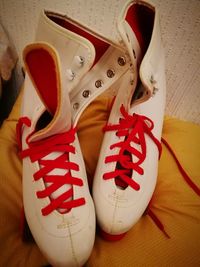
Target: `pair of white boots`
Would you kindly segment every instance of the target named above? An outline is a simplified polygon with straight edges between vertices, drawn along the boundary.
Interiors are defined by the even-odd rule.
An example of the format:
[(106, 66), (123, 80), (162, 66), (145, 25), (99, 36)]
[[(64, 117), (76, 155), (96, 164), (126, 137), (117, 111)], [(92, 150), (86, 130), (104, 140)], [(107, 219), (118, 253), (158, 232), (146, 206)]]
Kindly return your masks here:
[[(116, 25), (119, 36), (119, 41), (110, 40), (63, 15), (45, 11), (41, 15), (36, 37), (36, 42), (27, 46), (24, 51), (24, 61), (27, 74), (25, 80), (22, 113), (17, 126), (17, 133), (21, 146), (21, 156), (23, 160), (23, 199), (26, 218), (34, 238), (42, 252), (53, 266), (83, 266), (89, 257), (93, 247), (95, 238), (96, 218), (104, 236), (111, 240), (119, 239), (137, 222), (144, 212), (152, 196), (156, 184), (158, 160), (161, 149), (160, 141), (162, 129), (165, 101), (165, 87), (164, 58), (159, 29), (159, 21), (158, 14), (154, 7), (144, 1), (136, 2), (129, 3), (124, 7)], [(84, 163), (76, 131), (76, 126), (82, 113), (92, 100), (111, 87), (116, 88), (117, 92), (106, 127), (104, 129), (104, 137), (93, 183), (92, 198), (88, 185)]]

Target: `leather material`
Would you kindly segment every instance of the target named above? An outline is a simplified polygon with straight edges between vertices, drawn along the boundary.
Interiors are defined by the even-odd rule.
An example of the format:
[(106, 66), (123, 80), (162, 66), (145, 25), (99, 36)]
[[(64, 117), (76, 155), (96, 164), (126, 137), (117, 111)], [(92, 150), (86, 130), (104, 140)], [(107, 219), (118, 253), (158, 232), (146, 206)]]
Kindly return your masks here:
[[(129, 55), (127, 46), (121, 42), (117, 43), (103, 37), (87, 28), (87, 27), (76, 22), (62, 14), (58, 14), (48, 11), (46, 11), (41, 13), (41, 14), (36, 35), (36, 41), (42, 41), (50, 43), (55, 48), (61, 59), (61, 79), (65, 88), (69, 93), (70, 96), (72, 119), (75, 126), (82, 113), (92, 100), (108, 89), (116, 87), (118, 91), (121, 77), (128, 71), (128, 80), (131, 82), (134, 78), (134, 69), (131, 64), (135, 59), (131, 60), (131, 56)], [(102, 40), (108, 47), (107, 51), (102, 55), (98, 61), (94, 64), (95, 58), (97, 56), (97, 49), (95, 46), (95, 41), (93, 44), (87, 39), (68, 29), (72, 25), (77, 27), (81, 33), (84, 31), (98, 40)], [(78, 67), (75, 62), (77, 56), (83, 57), (85, 61), (83, 65)], [(136, 45), (135, 51), (139, 54), (139, 46), (133, 31), (131, 37), (135, 40), (134, 45)], [(73, 80), (69, 81), (69, 77), (66, 73), (67, 70), (72, 70), (75, 76)], [(114, 77), (110, 79), (107, 75), (107, 71), (112, 68), (115, 73)], [(119, 65), (118, 60), (119, 57), (125, 58), (125, 63), (123, 66)], [(102, 85), (98, 89), (95, 85), (95, 82), (100, 80), (102, 81)], [(83, 97), (83, 93), (86, 89), (89, 93), (89, 97)], [(54, 22), (55, 18), (59, 19), (59, 22)], [(63, 25), (67, 24), (66, 28)]]
[[(79, 167), (78, 171), (71, 170), (72, 177), (80, 177), (83, 183), (82, 187), (74, 186), (73, 187), (73, 199), (85, 198), (85, 204), (71, 209), (70, 211), (62, 213), (60, 209), (56, 209), (46, 216), (43, 216), (41, 210), (51, 203), (51, 198), (56, 198), (69, 190), (73, 185), (65, 184), (55, 191), (48, 197), (42, 198), (38, 198), (36, 193), (43, 190), (50, 185), (42, 179), (34, 180), (34, 174), (39, 171), (42, 167), (38, 161), (32, 162), (28, 156), (23, 159), (23, 199), (26, 218), (35, 240), (40, 249), (49, 262), (55, 266), (82, 266), (87, 260), (92, 250), (95, 236), (95, 216), (94, 205), (89, 190), (85, 168), (80, 148), (78, 139), (76, 134), (73, 144), (76, 150), (74, 154), (72, 153), (69, 154), (69, 162), (75, 162)], [(70, 108), (68, 91), (63, 89), (62, 82), (58, 92), (58, 107), (50, 123), (43, 129), (37, 133), (36, 126), (41, 116), (46, 109), (45, 105), (39, 96), (32, 76), (26, 61), (24, 62), (27, 69), (27, 74), (25, 79), (23, 100), (22, 103), (23, 107), (21, 117), (28, 117), (31, 121), (31, 127), (24, 126), (22, 130), (22, 150), (29, 148), (28, 139), (30, 143), (39, 140), (44, 140), (44, 139), (68, 130), (71, 125)], [(60, 68), (59, 57), (54, 48), (46, 43), (35, 43), (26, 47), (24, 51), (24, 58), (26, 58), (26, 54), (33, 50), (38, 48), (47, 49), (57, 62), (55, 71), (59, 78)], [(64, 152), (56, 151), (48, 154), (42, 159), (49, 160), (57, 158)], [(50, 175), (63, 175), (67, 173), (67, 169), (56, 168), (51, 171)], [(68, 111), (68, 117), (65, 116)], [(85, 240), (83, 244), (82, 240)]]
[[(110, 150), (110, 146), (120, 141), (124, 142), (124, 137), (117, 137), (114, 132), (106, 132), (103, 141), (94, 179), (93, 188), (93, 194), (98, 222), (103, 231), (112, 235), (119, 235), (128, 231), (140, 218), (146, 209), (154, 191), (157, 179), (158, 161), (158, 148), (149, 137), (146, 136), (146, 141), (147, 151), (146, 158), (141, 166), (144, 171), (143, 176), (134, 171), (131, 178), (141, 186), (139, 191), (134, 190), (129, 185), (126, 189), (122, 189), (116, 184), (114, 179), (105, 181), (102, 174), (114, 171), (116, 167), (116, 162), (104, 163), (107, 156), (119, 154), (119, 148)], [(108, 124), (114, 124), (119, 123), (120, 113), (120, 106), (123, 104), (130, 115), (135, 113), (146, 116), (154, 122), (154, 126), (152, 133), (160, 141), (162, 129), (165, 104), (165, 94), (166, 88), (165, 83), (164, 56), (159, 28), (159, 16), (157, 10), (152, 6), (148, 5), (140, 0), (139, 4), (146, 6), (155, 12), (152, 35), (148, 48), (144, 56), (138, 70), (136, 66), (140, 65), (133, 62), (135, 69), (135, 76), (139, 75), (141, 82), (140, 89), (143, 94), (139, 100), (131, 101), (134, 91), (128, 84), (124, 84), (118, 93), (112, 108)], [(129, 3), (122, 12), (122, 16), (119, 20), (120, 33), (123, 33), (123, 18), (125, 18), (127, 12), (133, 3)], [(132, 147), (139, 150), (139, 145), (132, 143)], [(136, 87), (137, 81), (136, 77), (133, 86)], [(132, 163), (136, 160), (132, 154)], [(126, 35), (121, 36), (125, 39)], [(135, 58), (132, 56), (132, 60)]]

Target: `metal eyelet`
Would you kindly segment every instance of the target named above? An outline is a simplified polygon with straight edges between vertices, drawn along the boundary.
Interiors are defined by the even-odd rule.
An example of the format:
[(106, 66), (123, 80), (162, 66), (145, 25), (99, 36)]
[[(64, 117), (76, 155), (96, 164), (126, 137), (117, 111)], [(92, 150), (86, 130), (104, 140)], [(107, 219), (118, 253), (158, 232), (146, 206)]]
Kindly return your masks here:
[(86, 98), (90, 96), (91, 95), (91, 91), (89, 90), (84, 90), (82, 94), (83, 97)]
[(73, 109), (76, 110), (79, 108), (79, 103), (77, 102), (73, 104)]
[(112, 69), (108, 69), (107, 72), (107, 77), (109, 78), (113, 78), (115, 75), (115, 71)]
[(126, 63), (126, 58), (122, 56), (118, 58), (118, 63), (120, 66), (124, 66)]
[(98, 88), (102, 87), (103, 85), (103, 81), (101, 80), (97, 80), (95, 83), (95, 87)]

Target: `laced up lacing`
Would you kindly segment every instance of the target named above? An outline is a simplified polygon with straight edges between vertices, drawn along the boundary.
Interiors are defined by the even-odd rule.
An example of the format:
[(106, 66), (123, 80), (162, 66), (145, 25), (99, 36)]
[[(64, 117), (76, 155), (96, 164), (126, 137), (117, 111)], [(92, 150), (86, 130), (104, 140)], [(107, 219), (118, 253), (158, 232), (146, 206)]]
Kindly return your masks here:
[[(75, 148), (72, 144), (75, 139), (76, 128), (71, 128), (70, 130), (64, 133), (59, 134), (37, 141), (29, 142), (29, 136), (26, 140), (29, 147), (25, 150), (21, 150), (20, 154), (21, 158), (30, 157), (31, 162), (38, 162), (41, 168), (33, 175), (34, 180), (37, 181), (42, 178), (46, 186), (45, 189), (40, 191), (36, 192), (38, 198), (44, 198), (49, 197), (50, 203), (46, 207), (42, 208), (41, 213), (45, 216), (49, 214), (55, 210), (64, 210), (64, 212), (68, 211), (75, 207), (80, 206), (85, 204), (85, 198), (73, 199), (73, 186), (83, 186), (83, 182), (82, 179), (72, 176), (71, 171), (79, 171), (79, 166), (75, 163), (69, 161), (69, 153), (75, 153)], [(19, 119), (17, 126), (17, 135), (18, 143), (22, 149), (21, 140), (21, 135), (23, 126), (27, 126), (30, 127), (31, 123), (30, 119), (26, 117), (23, 117)], [(59, 195), (58, 197), (54, 198), (52, 196), (53, 193), (60, 188), (65, 184), (69, 184), (71, 185), (70, 189)], [(61, 169), (68, 170), (65, 175), (50, 175), (49, 173), (53, 170), (58, 168)], [(45, 159), (43, 158), (53, 152), (63, 152), (55, 159)]]
[[(104, 179), (115, 179), (119, 177), (127, 186), (131, 186), (134, 190), (140, 190), (140, 185), (130, 178), (131, 170), (136, 170), (139, 174), (143, 174), (143, 170), (140, 166), (146, 157), (146, 147), (145, 134), (147, 134), (154, 142), (157, 145), (160, 157), (162, 148), (160, 143), (153, 135), (151, 131), (154, 127), (154, 123), (148, 118), (144, 116), (136, 114), (130, 115), (126, 112), (124, 106), (121, 106), (120, 110), (123, 117), (120, 119), (119, 124), (113, 125), (106, 125), (104, 128), (105, 131), (116, 131), (116, 135), (123, 138), (124, 141), (119, 142), (110, 146), (110, 150), (118, 146), (120, 152), (116, 155), (107, 156), (104, 163), (114, 162), (119, 163), (124, 168), (118, 169), (116, 168), (113, 172), (105, 173), (103, 176)], [(200, 189), (192, 180), (183, 168), (180, 163), (175, 153), (170, 146), (166, 140), (162, 138), (161, 140), (175, 160), (178, 167), (183, 177), (186, 182), (197, 195), (200, 196)], [(151, 208), (152, 201), (151, 200), (144, 214), (148, 214), (158, 227), (165, 235), (167, 238), (171, 238), (165, 230), (164, 226)], [(131, 159), (130, 154), (133, 154), (138, 159), (136, 162), (132, 162)], [(131, 146), (131, 141), (139, 145), (137, 150)], [(124, 152), (129, 151), (129, 155)]]
[[(140, 185), (129, 176), (133, 169), (135, 171), (139, 174), (143, 176), (144, 171), (141, 165), (145, 159), (147, 150), (146, 145), (145, 134), (151, 138), (158, 148), (160, 157), (161, 151), (161, 144), (152, 133), (152, 129), (154, 128), (154, 123), (148, 117), (136, 114), (129, 115), (122, 104), (120, 110), (122, 117), (119, 121), (119, 124), (111, 125), (106, 125), (104, 128), (105, 131), (116, 131), (116, 135), (119, 137), (124, 137), (122, 141), (116, 143), (111, 145), (109, 149), (119, 148), (119, 153), (116, 155), (110, 155), (105, 158), (105, 163), (115, 162), (120, 164), (122, 168), (115, 168), (115, 170), (104, 174), (103, 177), (105, 180), (119, 177), (127, 186), (131, 186), (134, 190), (138, 191), (140, 189)], [(134, 156), (135, 162), (132, 161), (131, 153)], [(131, 143), (137, 144), (135, 147), (131, 146)]]

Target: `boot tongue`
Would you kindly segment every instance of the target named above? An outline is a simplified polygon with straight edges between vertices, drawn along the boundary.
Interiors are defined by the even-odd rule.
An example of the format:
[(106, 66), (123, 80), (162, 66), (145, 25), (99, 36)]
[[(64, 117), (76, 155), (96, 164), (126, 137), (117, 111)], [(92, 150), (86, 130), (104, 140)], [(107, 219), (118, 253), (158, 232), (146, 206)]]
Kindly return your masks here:
[[(68, 131), (71, 127), (71, 109), (70, 104), (69, 95), (67, 90), (62, 90), (62, 83), (60, 77), (60, 71), (59, 67), (58, 56), (56, 52), (53, 47), (44, 43), (35, 43), (37, 44), (32, 44), (26, 47), (24, 51), (24, 60), (27, 72), (42, 102), (46, 108), (52, 119), (51, 120), (46, 127), (36, 132), (30, 137), (30, 141), (35, 141), (43, 139), (56, 134)], [(41, 116), (40, 121), (46, 117)]]

